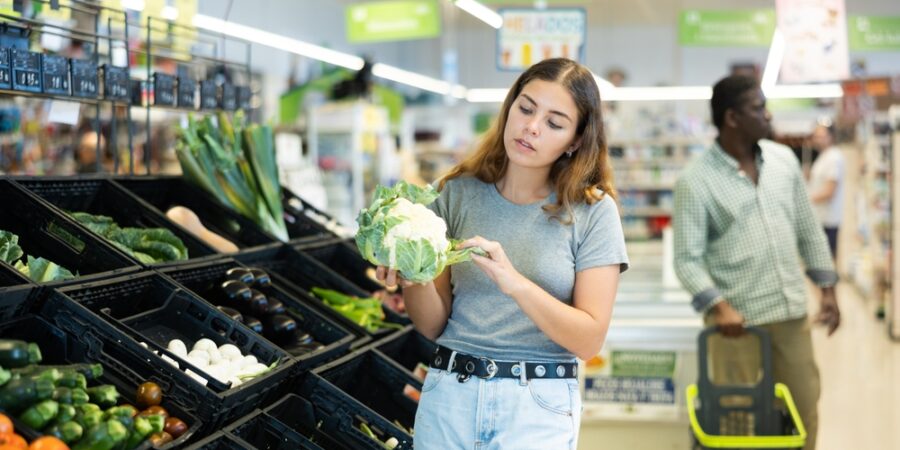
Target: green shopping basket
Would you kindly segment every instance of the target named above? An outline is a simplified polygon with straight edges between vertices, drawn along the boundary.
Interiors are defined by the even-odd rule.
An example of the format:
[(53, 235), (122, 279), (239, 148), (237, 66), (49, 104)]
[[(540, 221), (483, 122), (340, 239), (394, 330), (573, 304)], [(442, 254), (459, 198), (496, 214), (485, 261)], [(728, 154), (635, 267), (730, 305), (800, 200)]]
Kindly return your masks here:
[[(721, 385), (713, 383), (709, 375), (708, 343), (711, 336), (719, 334), (715, 326), (702, 331), (698, 339), (699, 381), (686, 388), (686, 401), (695, 448), (708, 449), (726, 448), (731, 449), (796, 449), (804, 447), (807, 434), (788, 388), (783, 384), (773, 382), (770, 339), (767, 331), (749, 326), (746, 331), (759, 339), (762, 368), (761, 376), (756, 384), (738, 385)], [(747, 426), (727, 429), (726, 425), (738, 419)], [(780, 399), (785, 408), (777, 408), (775, 399)]]

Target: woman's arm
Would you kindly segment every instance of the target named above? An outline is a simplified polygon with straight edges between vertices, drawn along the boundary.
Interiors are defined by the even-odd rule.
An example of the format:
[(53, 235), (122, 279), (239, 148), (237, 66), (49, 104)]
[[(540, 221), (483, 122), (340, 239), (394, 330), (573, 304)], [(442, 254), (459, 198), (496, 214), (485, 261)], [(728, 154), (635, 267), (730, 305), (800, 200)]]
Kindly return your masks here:
[(565, 304), (516, 271), (506, 256), (500, 244), (480, 237), (476, 237), (461, 243), (460, 248), (478, 246), (488, 252), (489, 256), (484, 257), (473, 254), (472, 259), (496, 284), (503, 293), (513, 298), (526, 315), (552, 340), (585, 361), (600, 352), (608, 330), (619, 279), (620, 264), (591, 268), (576, 273), (572, 306)]
[(399, 284), (403, 287), (402, 291), (406, 311), (413, 323), (416, 330), (432, 341), (437, 339), (443, 331), (447, 323), (451, 311), (452, 297), (449, 269), (445, 269), (434, 281), (426, 283), (411, 283), (401, 278), (395, 270), (378, 267), (376, 271), (377, 278), (384, 281), (387, 286)]

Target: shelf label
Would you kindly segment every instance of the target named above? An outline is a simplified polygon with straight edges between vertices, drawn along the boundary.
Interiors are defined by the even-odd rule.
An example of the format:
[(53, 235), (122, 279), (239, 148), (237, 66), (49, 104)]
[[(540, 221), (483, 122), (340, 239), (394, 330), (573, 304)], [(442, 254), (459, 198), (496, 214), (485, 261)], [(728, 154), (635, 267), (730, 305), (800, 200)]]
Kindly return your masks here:
[(174, 76), (161, 73), (154, 73), (153, 77), (154, 101), (154, 105), (167, 106), (175, 106), (175, 84), (176, 80)]
[(218, 105), (217, 92), (217, 86), (213, 80), (202, 80), (200, 83), (200, 95), (201, 109), (217, 109)]
[(195, 105), (196, 90), (197, 84), (195, 80), (188, 78), (181, 77), (178, 79), (177, 96), (177, 106), (181, 108), (194, 109)]
[(113, 100), (122, 100), (126, 101), (130, 100), (130, 79), (126, 68), (114, 66), (107, 64), (103, 66), (104, 68), (104, 97)]
[(629, 416), (638, 415), (655, 416), (676, 415), (678, 409), (676, 392), (680, 387), (676, 379), (676, 370), (678, 355), (676, 351), (658, 351), (627, 349), (609, 350), (605, 348), (599, 355), (586, 362), (584, 400), (586, 404), (616, 413), (624, 413)]
[(0, 48), (0, 89), (11, 89), (11, 76), (9, 56), (9, 48)]
[(70, 95), (69, 68), (69, 59), (65, 57), (57, 55), (44, 54), (42, 57), (43, 89), (45, 93), (64, 95)]
[(230, 111), (237, 109), (237, 94), (236, 89), (234, 85), (227, 83), (222, 84), (222, 93), (220, 107), (225, 110)]
[(91, 98), (96, 98), (98, 94), (98, 78), (97, 65), (92, 61), (72, 59), (71, 65), (72, 95), (76, 97)]
[(10, 49), (10, 57), (12, 69), (12, 88), (18, 90), (32, 92), (41, 92), (41, 80), (40, 76), (41, 62), (41, 54), (21, 49)]

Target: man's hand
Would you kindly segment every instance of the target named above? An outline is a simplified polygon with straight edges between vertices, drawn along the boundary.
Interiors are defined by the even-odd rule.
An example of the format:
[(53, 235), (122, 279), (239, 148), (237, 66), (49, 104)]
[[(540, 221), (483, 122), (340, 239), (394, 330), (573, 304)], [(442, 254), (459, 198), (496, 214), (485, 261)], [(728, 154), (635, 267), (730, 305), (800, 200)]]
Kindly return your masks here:
[(828, 336), (832, 335), (840, 325), (840, 313), (834, 287), (822, 288), (821, 308), (816, 318), (816, 322), (825, 325), (828, 330)]
[(744, 317), (726, 301), (721, 301), (713, 307), (713, 317), (720, 332), (727, 337), (736, 337), (741, 336), (744, 332)]

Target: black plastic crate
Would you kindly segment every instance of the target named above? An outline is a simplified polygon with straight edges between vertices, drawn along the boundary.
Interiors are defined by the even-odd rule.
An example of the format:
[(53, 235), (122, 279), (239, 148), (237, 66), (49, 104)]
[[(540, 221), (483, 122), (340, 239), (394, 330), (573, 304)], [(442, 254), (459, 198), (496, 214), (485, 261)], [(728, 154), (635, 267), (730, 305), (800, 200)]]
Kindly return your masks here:
[[(0, 335), (5, 339), (18, 339), (36, 343), (40, 347), (43, 359), (41, 365), (64, 365), (82, 363), (99, 363), (103, 365), (103, 376), (98, 380), (89, 383), (93, 385), (110, 384), (115, 386), (125, 403), (134, 404), (137, 387), (145, 381), (158, 381), (156, 372), (136, 372), (131, 369), (109, 364), (104, 352), (103, 346), (85, 336), (74, 335), (55, 326), (43, 318), (33, 315), (26, 315), (0, 323)], [(160, 448), (169, 449), (178, 448), (191, 439), (203, 428), (203, 424), (187, 411), (180, 407), (172, 392), (164, 392), (162, 405), (174, 417), (178, 417), (190, 427), (181, 437)], [(16, 431), (30, 440), (39, 436), (40, 432), (17, 424)], [(146, 441), (137, 449), (151, 449), (150, 441)]]
[[(298, 327), (312, 336), (314, 340), (324, 345), (322, 349), (312, 352), (297, 352), (286, 346), (282, 349), (293, 355), (300, 365), (299, 370), (310, 368), (341, 355), (345, 353), (356, 338), (352, 333), (315, 308), (316, 299), (298, 297), (280, 289), (278, 280), (274, 280), (270, 287), (258, 288), (268, 298), (277, 299), (285, 306), (286, 314), (297, 322)], [(225, 279), (225, 272), (233, 267), (244, 267), (230, 258), (218, 261), (190, 264), (175, 268), (165, 269), (163, 273), (214, 305), (229, 306), (220, 286)]]
[(11, 288), (15, 289), (24, 286), (31, 284), (31, 280), (26, 277), (25, 275), (8, 265), (0, 265), (0, 297), (5, 292)]
[(33, 285), (23, 285), (4, 289), (0, 289), (0, 321), (4, 321), (12, 319), (35, 312), (39, 307), (39, 303), (42, 298), (41, 295), (43, 291)]
[[(281, 396), (288, 388), (287, 384), (295, 372), (295, 361), (282, 350), (163, 275), (147, 272), (105, 281), (72, 286), (52, 292), (45, 301), (41, 314), (46, 317), (71, 317), (75, 322), (73, 328), (95, 334), (96, 338), (110, 344), (107, 349), (123, 367), (144, 367), (157, 369), (165, 381), (164, 390), (177, 392), (176, 400), (187, 410), (203, 421), (209, 430), (218, 430), (221, 425), (244, 415), (256, 408), (270, 403)], [(244, 355), (252, 354), (263, 364), (279, 363), (270, 372), (233, 388), (214, 379), (206, 373), (168, 351), (165, 345), (173, 338), (181, 338), (189, 345), (202, 338), (209, 338), (219, 345), (230, 343), (238, 347)], [(208, 380), (206, 385), (200, 384), (181, 369), (189, 369)], [(178, 368), (153, 353), (151, 349), (176, 361)], [(140, 341), (145, 342), (149, 349), (141, 346)]]
[[(342, 277), (320, 262), (306, 254), (289, 246), (277, 246), (264, 248), (249, 252), (242, 252), (234, 257), (247, 266), (260, 267), (267, 271), (287, 290), (298, 297), (307, 299), (315, 305), (318, 310), (352, 332), (358, 338), (353, 347), (358, 347), (371, 341), (388, 335), (397, 330), (389, 328), (384, 328), (372, 334), (356, 323), (337, 312), (309, 292), (314, 287), (332, 289), (348, 295), (360, 297), (370, 297), (372, 293), (361, 288)], [(383, 306), (386, 321), (401, 324), (408, 324), (410, 319)]]
[(302, 199), (285, 187), (281, 185), (282, 204), (285, 218), (292, 244), (299, 244), (318, 241), (324, 238), (333, 238), (339, 235), (334, 231), (339, 224), (333, 217)]
[(227, 427), (224, 431), (257, 449), (266, 450), (294, 450), (298, 449), (315, 450), (323, 450), (320, 446), (313, 443), (307, 438), (291, 428), (261, 411), (257, 410)]
[(185, 448), (185, 450), (246, 450), (250, 449), (249, 444), (238, 440), (226, 433), (221, 432), (217, 432)]
[(370, 268), (374, 270), (374, 266), (364, 259), (358, 250), (353, 240), (333, 239), (334, 240), (323, 241), (295, 246), (298, 250), (310, 256), (342, 277), (346, 279), (364, 291), (372, 292), (385, 288), (371, 278), (367, 274)]
[(412, 373), (414, 373), (416, 366), (423, 363), (427, 366), (433, 357), (437, 348), (436, 344), (419, 333), (411, 325), (406, 328), (378, 342), (372, 344), (371, 347), (377, 350)]
[(349, 429), (339, 430), (339, 423), (323, 413), (324, 410), (315, 408), (309, 401), (295, 394), (290, 394), (265, 409), (266, 414), (290, 428), (308, 438), (313, 442), (326, 449), (344, 449), (351, 450), (359, 447), (357, 439), (351, 436), (355, 433)]
[[(408, 429), (413, 428), (417, 403), (403, 394), (406, 384), (421, 392), (422, 383), (403, 368), (376, 351), (368, 349), (351, 354), (312, 371), (301, 386), (301, 394), (334, 420), (355, 431), (359, 419), (375, 426), (387, 436), (397, 438), (403, 448), (412, 448), (412, 436), (407, 432), (394, 425), (395, 421)], [(365, 441), (372, 441), (358, 431)]]
[[(26, 255), (45, 258), (69, 270), (77, 275), (75, 279), (45, 283), (43, 285), (57, 286), (108, 277), (136, 271), (139, 267), (132, 259), (109, 244), (86, 230), (70, 218), (58, 212), (8, 179), (0, 179), (0, 196), (3, 200), (3, 212), (0, 216), (0, 229), (15, 233), (19, 238), (18, 244)], [(4, 262), (0, 262), (10, 270), (16, 270)]]
[[(111, 217), (120, 227), (155, 228), (164, 228), (169, 230), (182, 241), (188, 251), (188, 258), (198, 258), (218, 254), (215, 250), (178, 224), (171, 221), (158, 211), (149, 207), (110, 180), (102, 178), (60, 177), (27, 177), (29, 178), (14, 178), (17, 183), (61, 210), (63, 214), (67, 212), (83, 212)], [(155, 264), (160, 265), (177, 264), (181, 261), (171, 261)]]
[(277, 238), (267, 233), (251, 220), (232, 210), (220, 202), (211, 194), (179, 177), (155, 176), (153, 177), (115, 177), (114, 181), (134, 196), (163, 214), (174, 206), (183, 206), (193, 211), (200, 219), (207, 229), (229, 240), (240, 248), (254, 247), (279, 242)]

